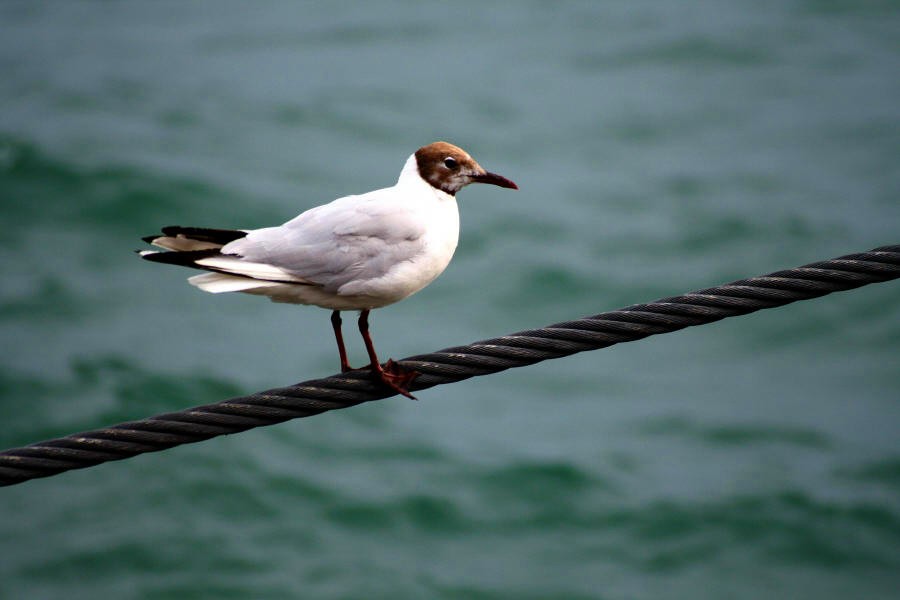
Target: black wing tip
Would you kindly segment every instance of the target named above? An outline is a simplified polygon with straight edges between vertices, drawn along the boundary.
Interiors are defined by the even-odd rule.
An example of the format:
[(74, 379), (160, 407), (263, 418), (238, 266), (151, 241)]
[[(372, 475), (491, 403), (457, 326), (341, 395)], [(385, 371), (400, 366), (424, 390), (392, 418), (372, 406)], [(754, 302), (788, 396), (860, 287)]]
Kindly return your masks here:
[(232, 241), (243, 238), (247, 235), (246, 231), (223, 229), (194, 227), (176, 226), (166, 226), (161, 229), (163, 235), (171, 237), (176, 237), (180, 235), (192, 240), (210, 242), (224, 245)]
[(190, 230), (199, 229), (193, 227), (171, 226), (166, 226), (161, 228), (161, 233), (164, 235), (173, 237), (181, 233), (185, 233)]
[(205, 267), (195, 264), (196, 261), (205, 258), (216, 256), (220, 254), (217, 248), (207, 250), (185, 251), (157, 252), (139, 251), (141, 258), (153, 262), (183, 266), (207, 270)]

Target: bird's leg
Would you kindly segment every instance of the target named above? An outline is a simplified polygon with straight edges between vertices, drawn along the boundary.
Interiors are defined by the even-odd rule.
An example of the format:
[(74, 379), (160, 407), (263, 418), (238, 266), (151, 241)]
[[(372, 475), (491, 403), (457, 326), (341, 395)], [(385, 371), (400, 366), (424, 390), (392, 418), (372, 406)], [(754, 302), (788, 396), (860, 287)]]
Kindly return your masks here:
[(416, 399), (408, 390), (409, 385), (420, 373), (405, 369), (390, 359), (383, 368), (375, 352), (373, 343), (369, 332), (368, 317), (370, 310), (361, 310), (358, 323), (360, 332), (363, 338), (371, 363), (370, 367), (382, 383), (393, 390), (411, 399)]
[(348, 361), (347, 355), (342, 334), (342, 320), (340, 316), (340, 311), (334, 310), (331, 316), (331, 320), (339, 352), (341, 365), (341, 372), (343, 373), (353, 370)]

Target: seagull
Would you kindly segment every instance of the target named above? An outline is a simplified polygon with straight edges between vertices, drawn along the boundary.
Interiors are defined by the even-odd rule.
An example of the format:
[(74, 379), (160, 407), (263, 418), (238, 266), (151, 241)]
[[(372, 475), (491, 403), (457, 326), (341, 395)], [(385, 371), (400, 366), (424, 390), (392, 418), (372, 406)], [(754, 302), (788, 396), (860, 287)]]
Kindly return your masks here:
[(160, 234), (143, 237), (144, 241), (165, 251), (139, 251), (141, 257), (150, 261), (183, 266), (208, 271), (189, 278), (187, 282), (209, 293), (239, 292), (267, 296), (274, 302), (320, 306), (332, 310), (331, 321), (339, 352), (341, 373), (353, 370), (348, 361), (342, 333), (341, 311), (360, 310), (358, 324), (375, 378), (395, 392), (414, 399), (407, 388), (418, 374), (390, 360), (382, 367), (369, 334), (369, 311), (400, 301), (429, 285), (448, 266), (458, 243), (459, 217), (455, 194), (470, 183), (484, 183), (517, 190), (515, 182), (482, 168), (467, 152), (450, 143), (440, 141), (421, 147), (407, 159), (395, 186), (340, 198), (309, 210), (279, 226), (250, 230), (236, 230), (175, 226), (163, 227)]

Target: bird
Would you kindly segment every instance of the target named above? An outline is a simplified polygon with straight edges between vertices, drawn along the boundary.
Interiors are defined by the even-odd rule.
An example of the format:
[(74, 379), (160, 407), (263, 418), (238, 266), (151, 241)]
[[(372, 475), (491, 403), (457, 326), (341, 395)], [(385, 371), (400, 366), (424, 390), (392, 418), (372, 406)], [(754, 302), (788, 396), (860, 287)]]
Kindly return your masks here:
[(470, 183), (482, 183), (517, 190), (515, 182), (482, 168), (466, 151), (448, 142), (439, 141), (421, 147), (408, 157), (394, 186), (340, 198), (308, 210), (281, 225), (251, 230), (239, 230), (178, 226), (162, 227), (161, 232), (141, 239), (163, 250), (142, 250), (138, 255), (149, 261), (199, 269), (207, 272), (187, 279), (190, 284), (209, 293), (239, 292), (264, 296), (275, 302), (317, 306), (331, 310), (331, 322), (339, 353), (341, 372), (351, 372), (343, 337), (341, 311), (359, 311), (358, 327), (365, 345), (374, 378), (395, 392), (415, 400), (408, 387), (419, 373), (390, 360), (384, 365), (379, 362), (369, 330), (369, 311), (398, 302), (423, 289), (443, 272), (453, 257), (459, 239), (459, 213), (455, 195)]

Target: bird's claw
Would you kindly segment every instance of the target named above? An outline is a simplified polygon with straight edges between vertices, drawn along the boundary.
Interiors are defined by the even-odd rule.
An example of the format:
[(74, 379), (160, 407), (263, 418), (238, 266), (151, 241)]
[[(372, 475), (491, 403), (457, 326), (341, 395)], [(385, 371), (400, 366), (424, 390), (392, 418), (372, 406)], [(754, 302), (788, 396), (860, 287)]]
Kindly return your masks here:
[(408, 391), (409, 385), (420, 374), (416, 371), (408, 369), (390, 359), (381, 368), (377, 369), (377, 374), (381, 382), (394, 391), (412, 400), (418, 400)]

